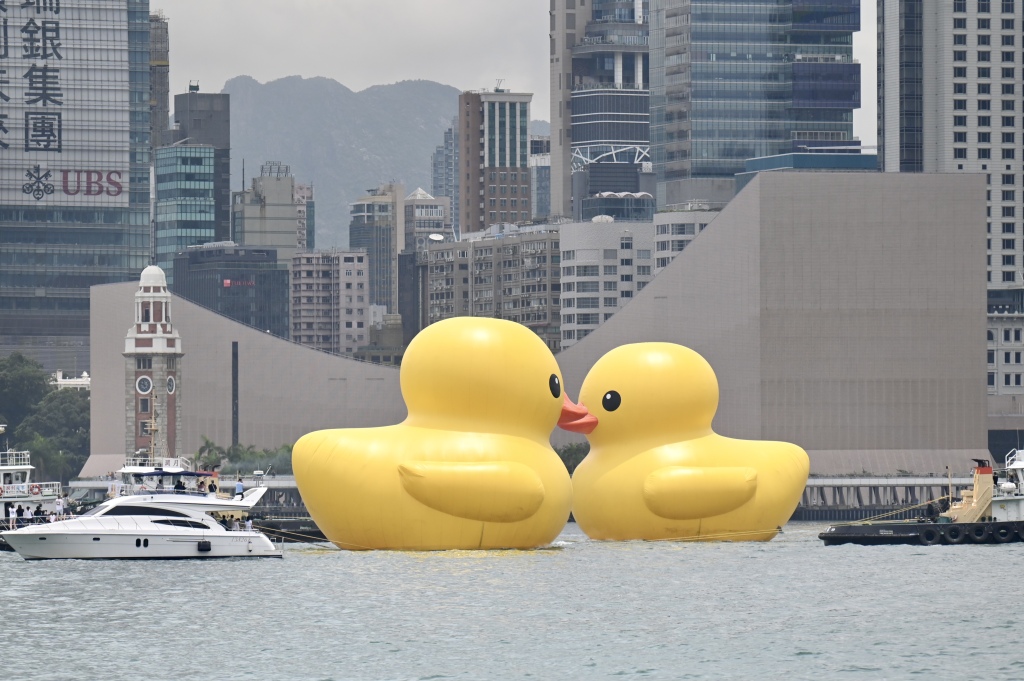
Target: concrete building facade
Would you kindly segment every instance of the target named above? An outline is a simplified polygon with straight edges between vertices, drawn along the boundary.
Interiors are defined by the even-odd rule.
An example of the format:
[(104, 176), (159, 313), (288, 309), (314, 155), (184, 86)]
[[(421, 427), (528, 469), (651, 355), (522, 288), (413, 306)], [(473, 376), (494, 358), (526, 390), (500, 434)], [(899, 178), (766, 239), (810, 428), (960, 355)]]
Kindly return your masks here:
[(549, 225), (518, 227), (513, 225), (491, 227), (486, 233), (465, 235), (460, 242), (430, 244), (427, 263), (428, 324), (458, 316), (475, 316), (499, 318), (517, 322), (534, 330), (554, 352), (559, 348), (559, 270), (560, 250), (558, 229)]
[[(815, 474), (943, 473), (947, 464), (954, 475), (968, 472), (972, 457), (987, 457), (983, 355), (986, 308), (984, 246), (964, 225), (984, 206), (984, 177), (917, 174), (777, 172), (759, 174), (707, 230), (608, 322), (558, 357), (569, 395), (575, 398), (588, 369), (607, 351), (625, 343), (668, 340), (692, 347), (707, 358), (718, 375), (722, 395), (714, 428), (728, 437), (793, 441), (808, 450)], [(180, 451), (193, 454), (206, 436), (218, 443), (230, 442), (234, 426), (241, 443), (273, 448), (321, 428), (374, 426), (397, 423), (405, 417), (397, 371), (317, 352), (242, 326), (175, 297), (173, 323), (190, 350), (180, 369), (189, 400), (182, 403)], [(124, 329), (133, 324), (135, 283), (92, 288), (92, 456), (83, 474), (106, 473), (124, 461)], [(555, 444), (567, 442), (567, 434), (555, 431)]]
[(367, 341), (369, 321), (369, 276), (368, 257), (363, 251), (351, 252), (335, 250), (298, 251), (293, 255), (291, 267), (291, 339), (297, 343), (331, 354), (351, 354)]
[(236, 242), (247, 247), (271, 249), (276, 250), (280, 262), (289, 266), (296, 251), (314, 250), (315, 238), (315, 205), (311, 186), (297, 183), (288, 165), (271, 160), (261, 166), (260, 175), (252, 179), (251, 187), (245, 191), (233, 193), (231, 211), (232, 233)]
[(561, 349), (569, 348), (593, 332), (597, 327), (611, 319), (614, 314), (650, 283), (654, 275), (654, 223), (648, 222), (598, 221), (558, 225), (561, 241)]
[(167, 18), (159, 11), (150, 15), (150, 93), (151, 145), (151, 157), (155, 156), (155, 150), (166, 144), (165, 136), (169, 127), (170, 111), (169, 66), (169, 27)]
[(461, 235), (484, 231), (492, 225), (530, 222), (532, 214), (532, 201), (529, 164), (529, 131), (531, 94), (515, 93), (497, 88), (493, 91), (463, 92), (459, 97), (460, 171), (460, 216), (459, 220)]
[(913, 472), (942, 474), (947, 464), (955, 475), (970, 470), (972, 457), (987, 457), (982, 332), (985, 323), (984, 244), (964, 227), (984, 204), (984, 176), (787, 172), (760, 173), (674, 261), (609, 321), (559, 357), (569, 395), (575, 396), (589, 368), (607, 351), (626, 342), (673, 341), (700, 351), (716, 371), (722, 392), (714, 428), (726, 436), (795, 442), (810, 452), (812, 474)]
[[(326, 428), (386, 425), (401, 422), (406, 414), (399, 388), (397, 370), (316, 351), (235, 322), (173, 295), (174, 327), (190, 351), (177, 367), (181, 390), (177, 450), (181, 456), (194, 457), (205, 437), (224, 447), (236, 442), (261, 448), (275, 448), (292, 443), (308, 432)], [(139, 283), (126, 283), (92, 288), (91, 340), (98, 349), (91, 391), (91, 456), (82, 472), (84, 476), (103, 475), (122, 466), (126, 457), (125, 383), (125, 330), (134, 324), (134, 296)]]
[(879, 168), (885, 172), (980, 173), (988, 179), (987, 204), (968, 224), (974, 234), (986, 233), (989, 343), (987, 379), (993, 453), (1002, 456), (1024, 437), (1024, 416), (1015, 403), (1024, 395), (1016, 346), (1017, 318), (1024, 314), (1024, 166), (1020, 165), (1024, 152), (1020, 95), (1024, 90), (1024, 74), (1020, 49), (1024, 7), (1021, 3), (944, 0), (937, 2), (878, 0), (878, 126)]

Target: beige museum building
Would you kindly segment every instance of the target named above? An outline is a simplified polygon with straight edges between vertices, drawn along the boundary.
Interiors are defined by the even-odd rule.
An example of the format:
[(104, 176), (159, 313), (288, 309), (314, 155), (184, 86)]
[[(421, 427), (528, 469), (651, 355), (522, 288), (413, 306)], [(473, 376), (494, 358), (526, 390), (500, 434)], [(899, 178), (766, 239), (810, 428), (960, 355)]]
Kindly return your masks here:
[[(714, 428), (725, 436), (792, 441), (810, 452), (813, 474), (941, 473), (948, 464), (954, 473), (966, 473), (973, 457), (988, 457), (986, 422), (986, 263), (984, 238), (972, 227), (985, 209), (985, 176), (779, 171), (758, 175), (674, 261), (594, 332), (558, 355), (569, 394), (575, 397), (589, 367), (606, 351), (632, 341), (669, 341), (689, 346), (706, 356), (718, 375), (722, 396)], [(186, 350), (178, 363), (179, 455), (194, 454), (205, 436), (222, 445), (281, 446), (315, 429), (393, 424), (405, 417), (396, 369), (325, 354), (236, 323), (174, 297), (174, 325)], [(132, 325), (137, 282), (93, 287), (91, 297), (92, 395), (92, 453), (83, 477), (117, 469), (125, 456), (125, 384), (125, 337)], [(556, 430), (553, 442), (566, 443), (571, 435)]]

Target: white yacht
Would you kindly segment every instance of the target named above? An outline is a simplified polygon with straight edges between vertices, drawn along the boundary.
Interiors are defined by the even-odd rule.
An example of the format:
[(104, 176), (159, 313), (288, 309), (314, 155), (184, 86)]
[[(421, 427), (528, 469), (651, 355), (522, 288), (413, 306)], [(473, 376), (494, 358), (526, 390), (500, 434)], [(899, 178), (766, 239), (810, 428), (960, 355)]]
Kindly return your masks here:
[[(241, 496), (204, 491), (193, 482), (212, 478), (211, 474), (191, 471), (165, 460), (158, 464), (129, 460), (121, 472), (123, 482), (112, 497), (85, 514), (56, 522), (38, 524), (0, 533), (0, 537), (25, 559), (160, 559), (250, 557), (282, 557), (283, 551), (261, 532), (234, 528), (234, 521), (245, 516), (267, 491), (259, 474), (256, 486), (245, 491)], [(222, 522), (232, 522), (228, 528)], [(222, 516), (220, 521), (211, 514)]]
[[(6, 524), (9, 509), (19, 505), (34, 509), (41, 504), (46, 511), (50, 511), (61, 492), (61, 484), (57, 482), (36, 482), (31, 479), (34, 468), (31, 464), (30, 454), (26, 451), (15, 451), (8, 448), (0, 451), (0, 502), (3, 512), (3, 519)], [(0, 424), (0, 435), (5, 432), (7, 426)]]

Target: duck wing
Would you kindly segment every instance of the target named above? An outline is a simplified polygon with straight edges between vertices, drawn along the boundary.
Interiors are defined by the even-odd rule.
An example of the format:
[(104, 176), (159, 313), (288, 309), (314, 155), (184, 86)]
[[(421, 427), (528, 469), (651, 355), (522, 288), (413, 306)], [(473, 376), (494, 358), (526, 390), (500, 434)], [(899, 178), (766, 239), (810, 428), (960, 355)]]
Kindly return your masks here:
[(529, 518), (540, 508), (545, 496), (544, 486), (538, 475), (527, 466), (514, 462), (407, 462), (399, 464), (398, 469), (404, 489), (414, 498), (428, 507), (457, 517), (488, 522), (516, 522)]
[(664, 518), (676, 520), (691, 520), (719, 515), (733, 510), (743, 505), (753, 497), (757, 486), (757, 470), (745, 467), (686, 467), (672, 466), (653, 471), (644, 481), (643, 496), (646, 505), (653, 513)]

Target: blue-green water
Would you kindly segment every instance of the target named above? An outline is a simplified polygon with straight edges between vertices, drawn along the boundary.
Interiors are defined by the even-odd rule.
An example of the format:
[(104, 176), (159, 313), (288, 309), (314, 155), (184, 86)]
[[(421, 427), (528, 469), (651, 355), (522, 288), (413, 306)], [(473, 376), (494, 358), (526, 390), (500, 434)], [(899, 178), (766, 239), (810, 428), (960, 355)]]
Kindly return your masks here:
[(13, 680), (142, 679), (589, 679), (612, 678), (677, 679), (1022, 679), (1024, 666), (1017, 633), (1022, 625), (1019, 567), (1024, 561), (1024, 544), (945, 547), (825, 547), (816, 539), (822, 525), (792, 524), (774, 542), (762, 544), (592, 543), (571, 524), (553, 548), (531, 552), (352, 553), (298, 546), (287, 548), (284, 560), (153, 562), (24, 562), (14, 554), (0, 554), (0, 601), (5, 635), (0, 640), (0, 678)]

